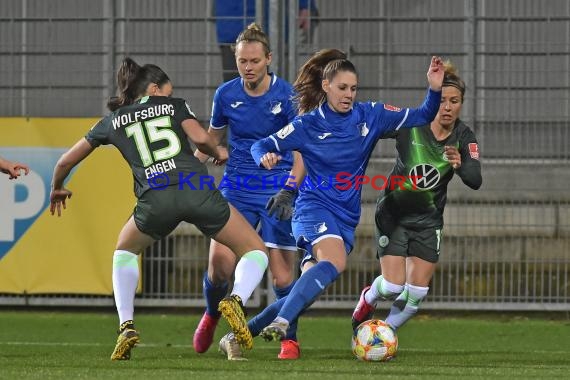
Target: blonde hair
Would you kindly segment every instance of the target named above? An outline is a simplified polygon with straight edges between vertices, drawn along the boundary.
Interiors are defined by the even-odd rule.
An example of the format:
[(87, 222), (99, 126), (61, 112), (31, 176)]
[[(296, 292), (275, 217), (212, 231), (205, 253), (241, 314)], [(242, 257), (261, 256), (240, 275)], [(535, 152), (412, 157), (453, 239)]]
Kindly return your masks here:
[(237, 38), (234, 47), (234, 51), (239, 43), (244, 42), (260, 42), (263, 46), (264, 51), (266, 58), (271, 51), (268, 37), (256, 23), (252, 23), (247, 26), (247, 28), (240, 33)]
[(443, 82), (442, 87), (451, 86), (457, 88), (461, 93), (461, 102), (463, 102), (464, 96), (466, 89), (465, 83), (458, 74), (458, 71), (452, 62), (447, 59), (444, 63), (444, 78)]

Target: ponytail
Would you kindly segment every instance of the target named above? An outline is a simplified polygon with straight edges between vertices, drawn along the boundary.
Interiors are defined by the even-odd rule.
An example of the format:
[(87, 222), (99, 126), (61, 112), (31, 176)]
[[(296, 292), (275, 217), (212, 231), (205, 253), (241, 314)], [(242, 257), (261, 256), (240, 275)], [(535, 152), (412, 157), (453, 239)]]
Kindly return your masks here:
[(122, 62), (117, 73), (117, 83), (119, 95), (111, 98), (107, 104), (110, 111), (114, 111), (119, 108), (126, 105), (132, 104), (134, 100), (133, 96), (129, 90), (129, 85), (135, 81), (141, 68), (135, 61), (128, 57), (126, 57)]
[(263, 32), (259, 25), (252, 23), (247, 26), (247, 28), (240, 33), (236, 39), (235, 48), (242, 42), (258, 42), (262, 44), (266, 58), (271, 52), (271, 50), (268, 36)]
[(144, 95), (149, 84), (154, 83), (161, 86), (171, 80), (162, 69), (155, 65), (147, 64), (141, 67), (133, 59), (126, 57), (122, 62), (117, 73), (117, 78), (118, 96), (113, 97), (108, 101), (107, 106), (110, 111), (114, 111), (121, 107), (133, 104), (135, 100)]
[(325, 79), (331, 80), (340, 71), (348, 71), (356, 74), (356, 70), (353, 64), (346, 59), (347, 54), (337, 49), (325, 49), (317, 52), (300, 68), (298, 75), (293, 85), (296, 92), (295, 101), (297, 102), (299, 114), (306, 113), (319, 106), (326, 98), (326, 94), (322, 88), (322, 80)]

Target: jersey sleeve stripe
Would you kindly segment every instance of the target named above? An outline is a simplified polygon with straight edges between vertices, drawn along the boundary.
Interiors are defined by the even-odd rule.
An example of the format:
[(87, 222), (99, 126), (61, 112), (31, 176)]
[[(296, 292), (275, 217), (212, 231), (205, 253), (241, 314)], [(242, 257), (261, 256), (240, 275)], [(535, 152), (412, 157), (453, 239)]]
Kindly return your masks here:
[(274, 142), (274, 143), (276, 147), (277, 151), (281, 152), (279, 145), (276, 139), (271, 135), (271, 136), (268, 137)]
[(403, 119), (402, 120), (398, 125), (395, 130), (399, 130), (401, 127), (405, 122), (408, 116), (409, 112), (409, 108), (406, 108), (406, 112)]
[(210, 124), (210, 128), (218, 130), (226, 128), (228, 125), (226, 124), (222, 126), (218, 127), (214, 126), (215, 125)]

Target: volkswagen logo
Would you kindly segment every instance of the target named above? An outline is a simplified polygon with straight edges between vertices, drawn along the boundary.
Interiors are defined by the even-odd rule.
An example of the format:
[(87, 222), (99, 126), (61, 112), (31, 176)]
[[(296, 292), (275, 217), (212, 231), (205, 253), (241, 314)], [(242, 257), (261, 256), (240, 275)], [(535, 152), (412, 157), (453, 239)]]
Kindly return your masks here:
[(423, 190), (427, 190), (432, 188), (438, 184), (440, 178), (440, 174), (436, 167), (429, 164), (420, 164), (415, 166), (410, 170), (409, 175), (410, 177), (415, 178), (417, 188)]

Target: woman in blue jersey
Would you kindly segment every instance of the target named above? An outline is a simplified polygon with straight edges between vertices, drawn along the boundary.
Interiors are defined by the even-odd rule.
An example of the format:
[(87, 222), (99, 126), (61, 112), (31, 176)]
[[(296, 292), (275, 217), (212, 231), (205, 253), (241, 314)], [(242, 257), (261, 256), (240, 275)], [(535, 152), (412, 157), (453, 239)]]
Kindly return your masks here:
[[(240, 257), (235, 273), (247, 273), (247, 279), (236, 275), (232, 295), (245, 298), (249, 297), (263, 277), (264, 268), (252, 273), (249, 269), (252, 265), (261, 268), (268, 266), (266, 248), (258, 235), (240, 213), (227, 202), (217, 189), (203, 188), (201, 179), (208, 176), (207, 168), (194, 157), (188, 138), (202, 151), (212, 155), (220, 163), (228, 159), (227, 149), (217, 145), (197, 121), (188, 104), (182, 99), (172, 98), (172, 85), (167, 75), (157, 66), (148, 64), (141, 67), (129, 58), (125, 58), (118, 72), (117, 78), (120, 95), (109, 102), (110, 114), (98, 122), (92, 129), (58, 160), (53, 172), (50, 212), (60, 214), (73, 193), (64, 187), (64, 181), (75, 166), (101, 145), (111, 144), (117, 147), (132, 169), (137, 200), (133, 213), (120, 232), (113, 258), (113, 287), (120, 325), (115, 349), (111, 356), (112, 360), (130, 360), (131, 349), (140, 341), (133, 320), (135, 294), (139, 279), (138, 254), (156, 240), (166, 237), (181, 221), (192, 223), (203, 233), (230, 247)], [(241, 320), (246, 323), (243, 312), (233, 298), (228, 297), (219, 304), (229, 310), (223, 314), (232, 327), (233, 320)], [(160, 167), (159, 184), (149, 169)], [(235, 258), (231, 257), (231, 265), (235, 265)], [(239, 338), (241, 331), (233, 330)]]
[[(292, 287), (294, 276), (294, 264), (297, 258), (295, 242), (292, 233), (290, 220), (280, 220), (269, 214), (265, 207), (275, 193), (285, 185), (294, 161), (292, 152), (284, 154), (281, 161), (272, 172), (260, 168), (251, 157), (250, 148), (254, 142), (277, 131), (292, 121), (297, 112), (292, 101), (293, 90), (291, 85), (268, 70), (272, 57), (267, 37), (256, 24), (251, 24), (236, 38), (235, 57), (240, 76), (221, 85), (214, 96), (209, 134), (219, 145), (229, 129), (230, 156), (219, 187), (226, 199), (244, 215), (251, 225), (257, 228), (269, 252), (269, 266), (273, 279), (274, 290), (278, 299), (286, 295)], [(234, 271), (234, 253), (220, 242), (212, 240), (210, 245), (209, 264), (203, 280), (206, 310), (194, 334), (193, 345), (196, 352), (203, 353), (210, 347), (219, 317), (218, 303), (226, 295), (228, 283)], [(282, 350), (278, 357), (290, 359), (298, 358), (297, 342), (294, 329), (282, 342)], [(203, 162), (210, 157), (198, 150), (195, 155)], [(248, 299), (240, 299), (243, 305)], [(252, 271), (259, 269), (252, 267)]]
[(465, 84), (451, 63), (446, 62), (440, 109), (435, 119), (424, 127), (392, 134), (398, 154), (392, 175), (415, 173), (419, 177), (416, 188), (403, 187), (392, 190), (386, 188), (379, 198), (375, 215), (377, 251), (380, 261), (381, 275), (376, 278), (371, 285), (364, 288), (352, 317), (353, 328), (372, 317), (378, 300), (394, 300), (386, 321), (395, 331), (416, 314), (423, 299), (427, 296), (430, 282), (436, 267), (440, 254), (444, 207), (447, 199), (447, 185), (456, 173), (469, 188), (478, 189), (482, 183), (481, 168), (478, 143), (472, 130), (459, 119), (465, 92)]
[(415, 109), (393, 107), (379, 102), (354, 102), (358, 85), (356, 69), (343, 52), (335, 49), (319, 51), (304, 64), (295, 83), (301, 116), (278, 132), (253, 144), (251, 151), (256, 162), (267, 169), (273, 169), (285, 152), (295, 150), (301, 153), (306, 170), (308, 186), (301, 187), (296, 203), (292, 224), (298, 247), (306, 252), (305, 261), (311, 261), (315, 264), (304, 271), (285, 300), (281, 300), (271, 307), (279, 310), (277, 316), (260, 334), (270, 340), (285, 336), (290, 325), (345, 269), (347, 256), (353, 248), (354, 232), (360, 216), (361, 187), (358, 183), (364, 174), (371, 153), (378, 140), (394, 130), (423, 125), (432, 121), (439, 107), (443, 74), (443, 65), (440, 58), (432, 57), (427, 75), (430, 88), (423, 104)]

